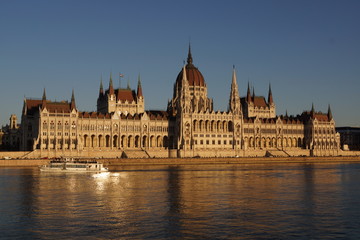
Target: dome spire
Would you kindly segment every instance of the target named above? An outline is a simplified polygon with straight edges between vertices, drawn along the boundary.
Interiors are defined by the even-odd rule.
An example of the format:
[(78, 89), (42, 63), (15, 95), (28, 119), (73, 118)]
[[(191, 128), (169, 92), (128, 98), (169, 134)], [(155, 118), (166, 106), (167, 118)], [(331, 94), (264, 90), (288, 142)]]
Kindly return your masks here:
[(189, 41), (189, 44), (188, 55), (187, 62), (190, 66), (191, 65), (193, 61), (191, 51), (191, 45)]

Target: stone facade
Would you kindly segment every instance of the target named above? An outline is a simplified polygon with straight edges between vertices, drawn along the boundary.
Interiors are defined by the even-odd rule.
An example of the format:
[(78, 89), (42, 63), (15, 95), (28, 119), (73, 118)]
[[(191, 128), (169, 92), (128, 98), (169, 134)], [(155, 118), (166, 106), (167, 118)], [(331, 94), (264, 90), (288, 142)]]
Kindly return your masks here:
[(63, 155), (82, 156), (96, 155), (104, 157), (108, 156), (125, 157), (221, 157), (250, 156), (331, 155), (338, 155), (340, 143), (339, 135), (335, 130), (335, 123), (329, 106), (328, 113), (315, 112), (314, 108), (296, 116), (277, 116), (275, 104), (270, 86), (267, 100), (261, 96), (255, 96), (255, 90), (251, 95), (249, 84), (246, 97), (240, 98), (235, 69), (233, 69), (228, 110), (224, 111), (213, 111), (213, 100), (207, 96), (207, 86), (202, 74), (194, 65), (190, 47), (187, 62), (178, 75), (174, 85), (173, 97), (168, 103), (167, 111), (145, 111), (145, 101), (142, 91), (140, 77), (136, 91), (129, 88), (123, 89), (114, 89), (111, 76), (109, 83), (109, 87), (105, 92), (101, 80), (96, 112), (81, 112), (76, 107), (74, 91), (70, 101), (54, 102), (46, 98), (45, 89), (42, 99), (25, 99), (21, 123), (21, 143), (20, 150), (37, 152), (42, 156), (59, 156)]

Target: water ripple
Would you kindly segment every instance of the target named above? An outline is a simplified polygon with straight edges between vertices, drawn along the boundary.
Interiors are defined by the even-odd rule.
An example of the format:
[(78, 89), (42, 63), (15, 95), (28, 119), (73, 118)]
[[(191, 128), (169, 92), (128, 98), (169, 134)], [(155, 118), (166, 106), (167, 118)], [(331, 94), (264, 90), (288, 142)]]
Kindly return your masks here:
[(359, 236), (360, 196), (360, 177), (358, 164), (316, 164), (264, 165), (220, 165), (202, 166), (154, 167), (123, 169), (117, 172), (93, 174), (43, 174), (36, 169), (0, 168), (0, 231), (3, 239), (155, 239), (327, 239), (355, 239)]

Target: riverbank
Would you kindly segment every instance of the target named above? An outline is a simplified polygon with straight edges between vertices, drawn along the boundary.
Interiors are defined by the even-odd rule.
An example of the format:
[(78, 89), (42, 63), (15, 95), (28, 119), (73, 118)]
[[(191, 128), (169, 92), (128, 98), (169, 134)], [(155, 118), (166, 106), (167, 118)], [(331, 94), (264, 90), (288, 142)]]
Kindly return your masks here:
[[(360, 156), (341, 156), (337, 157), (255, 157), (233, 158), (120, 158), (96, 159), (109, 167), (114, 166), (130, 166), (153, 165), (191, 165), (226, 164), (257, 164), (280, 163), (290, 163), (288, 164), (297, 163), (360, 163)], [(42, 165), (48, 163), (49, 159), (0, 159), (0, 167), (32, 167)]]

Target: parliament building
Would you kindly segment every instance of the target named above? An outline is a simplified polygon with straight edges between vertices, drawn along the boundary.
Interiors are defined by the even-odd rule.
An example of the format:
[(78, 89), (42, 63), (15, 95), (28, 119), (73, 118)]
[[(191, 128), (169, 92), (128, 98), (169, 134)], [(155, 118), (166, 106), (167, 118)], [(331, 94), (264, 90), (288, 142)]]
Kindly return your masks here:
[(168, 102), (166, 111), (145, 110), (145, 99), (139, 77), (136, 90), (129, 87), (115, 89), (111, 75), (106, 89), (101, 79), (97, 104), (97, 110), (93, 112), (83, 112), (77, 108), (73, 91), (70, 101), (52, 101), (48, 99), (45, 90), (41, 99), (24, 99), (20, 128), (20, 150), (29, 152), (29, 156), (46, 157), (72, 156), (77, 157), (126, 157), (130, 158), (169, 157), (232, 157), (255, 156), (337, 156), (340, 146), (340, 136), (335, 130), (335, 123), (329, 106), (326, 113), (316, 112), (314, 106), (296, 116), (276, 116), (276, 106), (270, 85), (267, 97), (257, 96), (248, 84), (246, 96), (240, 97), (235, 68), (233, 70), (227, 111), (214, 111), (213, 100), (208, 97), (206, 82), (202, 74), (194, 64), (189, 45), (187, 64), (182, 67), (174, 83), (172, 99)]

